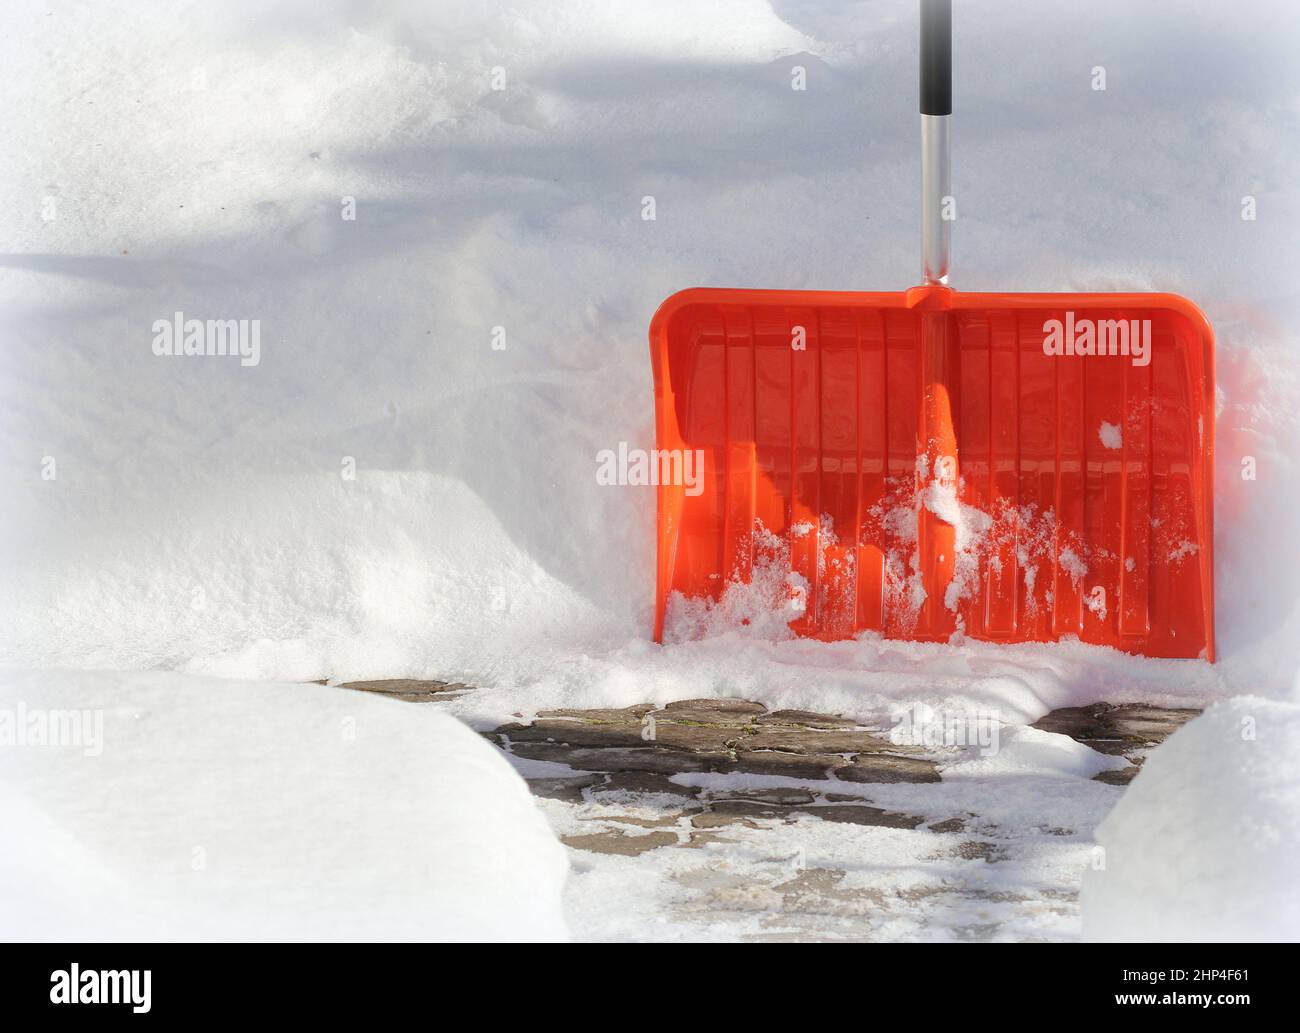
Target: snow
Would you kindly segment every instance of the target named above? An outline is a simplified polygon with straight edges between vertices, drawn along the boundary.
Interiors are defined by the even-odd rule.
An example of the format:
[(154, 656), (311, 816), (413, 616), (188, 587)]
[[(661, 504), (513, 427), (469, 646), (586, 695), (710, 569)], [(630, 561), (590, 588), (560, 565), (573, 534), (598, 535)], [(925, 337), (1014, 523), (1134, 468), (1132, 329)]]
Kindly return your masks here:
[[(736, 577), (726, 583), (718, 600), (688, 598), (677, 592), (670, 594), (665, 615), (664, 641), (670, 645), (731, 633), (756, 640), (779, 641), (795, 636), (788, 623), (803, 612), (807, 604), (808, 580), (791, 569), (790, 546), (786, 539), (768, 530), (759, 523), (754, 532), (755, 561), (747, 581)], [(796, 537), (807, 533), (813, 526), (809, 523), (803, 532), (797, 524), (791, 530)], [(819, 549), (823, 554), (829, 539), (818, 538)]]
[(1295, 860), (1300, 850), (1300, 705), (1243, 695), (1219, 703), (1182, 728), (1151, 755), (1127, 793), (1097, 829), (1097, 840), (1104, 850), (1105, 867), (1085, 873), (1081, 900), (1084, 937), (1104, 941), (1294, 941), (1300, 938), (1300, 889), (1295, 880)]
[[(1295, 23), (1287, 0), (1136, 5), (1119, 0), (1044, 8), (1027, 0), (974, 0), (955, 11), (954, 285), (965, 290), (1173, 290), (1196, 300), (1216, 326), (1219, 409), (1215, 432), (1218, 664), (1141, 659), (1075, 642), (1019, 646), (791, 640), (783, 616), (806, 588), (780, 573), (713, 609), (678, 608), (681, 632), (662, 648), (649, 642), (654, 588), (654, 488), (599, 483), (602, 452), (654, 447), (646, 326), (659, 301), (685, 285), (894, 290), (913, 284), (918, 264), (915, 0), (836, 5), (809, 0), (447, 2), (319, 0), (165, 7), (10, 1), (0, 13), (0, 178), (9, 202), (0, 213), (0, 462), (6, 493), (0, 532), (0, 664), (11, 668), (172, 671), (175, 695), (214, 676), (262, 684), (256, 715), (292, 681), (409, 676), (462, 681), (480, 688), (448, 709), (480, 729), (549, 706), (616, 706), (718, 694), (884, 721), (900, 704), (996, 712), (1009, 727), (1095, 700), (1195, 706), (1247, 692), (1289, 700), (1300, 661), (1300, 382), (1293, 169), (1300, 158)], [(949, 607), (961, 598), (979, 550), (1018, 525), (1026, 580), (1041, 592), (1053, 561), (1084, 573), (1088, 557), (1056, 542), (1054, 512), (965, 513), (932, 496), (964, 534)], [(181, 311), (187, 318), (260, 320), (258, 364), (230, 356), (155, 356), (153, 325)], [(900, 539), (888, 565), (891, 592), (919, 606), (911, 499), (872, 515)], [(1043, 775), (1083, 830), (1099, 819), (1112, 789)], [(62, 675), (103, 701), (107, 677), (134, 694), (165, 675)], [(1031, 767), (1041, 762), (1035, 736), (1006, 728), (1005, 746)], [(69, 845), (60, 863), (98, 872), (97, 847)], [(1082, 755), (1057, 743), (1065, 770), (1086, 770)], [(1001, 784), (992, 773), (970, 779), (974, 798)], [(436, 762), (413, 749), (397, 754), (424, 773)], [(792, 66), (805, 68), (808, 90), (790, 90)], [(1107, 67), (1107, 90), (1091, 89), (1094, 66)], [(1188, 562), (1195, 543), (1184, 541), (1167, 558)]]
[[(568, 862), (526, 787), (504, 758), (477, 734), (435, 709), (314, 685), (246, 683), (168, 673), (40, 673), (6, 673), (0, 687), (0, 822), (8, 831), (0, 865), (0, 937), (7, 940), (259, 939), (563, 940), (568, 934), (560, 908)], [(80, 739), (54, 732), (60, 727), (79, 731)]]
[(1033, 727), (1017, 726), (1001, 733), (995, 750), (985, 757), (969, 761), (946, 772), (946, 777), (989, 779), (1013, 775), (1023, 777), (1030, 775), (1042, 777), (1090, 779), (1102, 772), (1122, 769), (1130, 763), (1124, 758), (1103, 754), (1066, 736), (1042, 731)]
[[(435, 675), (498, 688), (501, 713), (560, 700), (578, 657), (628, 664), (627, 683), (640, 684), (653, 594), (653, 488), (597, 484), (599, 451), (654, 445), (645, 323), (662, 297), (687, 284), (898, 289), (915, 279), (914, 5), (904, 1), (843, 9), (793, 2), (662, 3), (360, 4), (234, 2), (189, 13), (5, 4), (3, 100), (22, 117), (3, 128), (0, 174), (17, 202), (3, 212), (0, 446), (10, 491), (0, 545), (0, 662), (23, 666), (166, 668), (252, 679)], [(1175, 289), (1198, 300), (1219, 330), (1219, 666), (1167, 665), (1166, 690), (1201, 700), (1247, 690), (1285, 696), (1300, 661), (1300, 552), (1272, 546), (1295, 527), (1296, 362), (1287, 224), (1296, 206), (1284, 171), (1297, 143), (1278, 84), (1296, 81), (1285, 31), (1261, 39), (1249, 27), (1286, 6), (1255, 2), (1239, 17), (1210, 2), (1186, 6), (1174, 20), (1117, 2), (1051, 12), (1051, 30), (1026, 47), (1027, 3), (978, 4), (958, 11), (955, 284), (967, 289)], [(154, 356), (151, 326), (180, 310), (188, 317), (261, 319), (261, 359)], [(1079, 703), (1111, 659), (1070, 660)], [(1246, 453), (1259, 460), (1260, 478), (1243, 482), (1237, 466)], [(806, 67), (808, 90), (789, 89), (792, 64)], [(1238, 202), (1256, 196), (1259, 219), (1243, 223)], [(1090, 89), (1095, 64), (1109, 68), (1107, 91)], [(656, 221), (640, 219), (643, 196), (656, 197)], [(912, 652), (918, 674), (938, 654)], [(1175, 34), (1154, 52), (1149, 32)], [(901, 555), (898, 590), (912, 583)]]

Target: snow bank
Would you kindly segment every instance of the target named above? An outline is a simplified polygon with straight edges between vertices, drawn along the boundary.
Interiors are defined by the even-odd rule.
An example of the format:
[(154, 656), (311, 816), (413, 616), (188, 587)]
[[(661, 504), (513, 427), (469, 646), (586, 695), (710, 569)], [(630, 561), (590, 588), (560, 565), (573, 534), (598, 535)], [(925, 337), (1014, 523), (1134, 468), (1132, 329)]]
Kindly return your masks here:
[[(25, 667), (163, 668), (247, 678), (447, 677), (502, 688), (502, 708), (656, 690), (656, 670), (693, 695), (726, 683), (729, 668), (761, 699), (789, 685), (792, 662), (816, 702), (937, 684), (983, 696), (991, 667), (1010, 700), (1080, 704), (1136, 692), (1209, 698), (1245, 691), (1284, 695), (1300, 662), (1300, 551), (1294, 548), (1300, 504), (1296, 242), (1295, 21), (1282, 0), (1180, 4), (1177, 17), (1119, 0), (1082, 5), (971, 2), (957, 10), (954, 283), (965, 290), (1176, 290), (1196, 299), (1214, 321), (1219, 341), (1217, 568), (1220, 665), (1127, 666), (1105, 650), (1007, 651), (882, 646), (648, 649), (653, 591), (653, 489), (597, 484), (598, 451), (654, 444), (646, 324), (662, 298), (687, 285), (900, 290), (916, 279), (915, 0), (837, 6), (796, 0), (462, 3), (238, 0), (188, 9), (97, 3), (62, 6), (16, 0), (0, 7), (0, 179), (10, 203), (0, 213), (0, 477), (7, 488), (0, 532), (0, 662)], [(152, 325), (179, 311), (195, 319), (260, 319), (260, 363), (152, 354)], [(790, 90), (793, 66), (806, 69), (807, 90)], [(1107, 67), (1107, 90), (1092, 89), (1094, 66)], [(1243, 195), (1256, 200), (1258, 219), (1241, 219)], [(655, 221), (640, 218), (645, 195), (657, 198)]]
[(6, 830), (0, 861), (0, 939), (81, 940), (194, 939), (308, 939), (554, 940), (568, 938), (559, 907), (568, 863), (522, 781), (498, 752), (459, 722), (434, 709), (316, 685), (248, 684), (172, 674), (41, 674), (6, 674), (0, 684), (0, 823)]
[(1239, 697), (1218, 704), (1179, 730), (1152, 753), (1121, 801), (1097, 829), (1096, 838), (1104, 850), (1105, 869), (1086, 872), (1081, 900), (1084, 938), (1103, 941), (1300, 941), (1300, 885), (1296, 877), (1296, 860), (1300, 855), (1300, 704), (1273, 702), (1258, 697)]
[(1101, 772), (1122, 769), (1130, 763), (1124, 758), (1103, 754), (1062, 734), (1051, 733), (1027, 726), (1012, 726), (999, 731), (997, 741), (987, 755), (944, 766), (944, 778), (985, 779), (1035, 777), (1089, 779)]

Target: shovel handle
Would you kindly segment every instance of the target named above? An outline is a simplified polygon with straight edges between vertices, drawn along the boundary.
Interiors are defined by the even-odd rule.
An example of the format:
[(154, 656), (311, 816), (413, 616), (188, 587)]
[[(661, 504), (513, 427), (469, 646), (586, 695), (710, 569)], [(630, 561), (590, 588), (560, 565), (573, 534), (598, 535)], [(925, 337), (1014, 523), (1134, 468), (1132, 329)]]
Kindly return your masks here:
[(920, 111), (921, 115), (944, 116), (952, 113), (951, 15), (952, 11), (951, 0), (921, 0), (920, 51)]
[(951, 109), (951, 0), (920, 0), (920, 107), (922, 126), (922, 281), (927, 284), (947, 284), (950, 259), (950, 224), (944, 210), (950, 190), (949, 121)]

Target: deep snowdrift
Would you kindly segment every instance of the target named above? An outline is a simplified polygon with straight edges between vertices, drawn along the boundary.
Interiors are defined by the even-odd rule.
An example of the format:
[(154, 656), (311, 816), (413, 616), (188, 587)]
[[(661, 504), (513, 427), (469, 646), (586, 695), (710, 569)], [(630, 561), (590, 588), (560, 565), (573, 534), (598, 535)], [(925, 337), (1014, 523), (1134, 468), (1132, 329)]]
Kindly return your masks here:
[(1300, 854), (1300, 705), (1241, 696), (1216, 705), (1178, 731), (1150, 756), (1136, 780), (1095, 832), (1106, 862), (1085, 874), (1081, 899), (1084, 938), (1107, 941), (1292, 941), (1300, 939), (1300, 886), (1296, 879), (1296, 859)]
[[(603, 703), (724, 692), (851, 712), (899, 695), (1000, 705), (1017, 720), (1072, 701), (1287, 693), (1300, 659), (1300, 575), (1295, 244), (1298, 81), (1288, 4), (966, 3), (956, 11), (955, 284), (965, 289), (1170, 289), (1199, 301), (1219, 333), (1218, 564), (1220, 665), (1145, 663), (1082, 647), (1007, 650), (732, 641), (650, 647), (653, 489), (598, 485), (597, 451), (653, 443), (646, 322), (662, 297), (689, 284), (895, 289), (916, 279), (918, 210), (914, 3), (611, 2), (253, 4), (250, 0), (184, 9), (7, 3), (2, 11), (0, 177), (11, 202), (0, 216), (0, 454), (8, 487), (0, 552), (0, 661), (27, 666), (162, 667), (248, 678), (450, 677), (495, 688), (492, 716), (556, 702)], [(155, 356), (152, 326), (180, 312), (191, 318), (261, 320), (261, 360)], [(806, 68), (807, 90), (790, 90), (793, 65)], [(644, 196), (656, 197), (656, 221), (641, 220)], [(1257, 480), (1241, 479), (1243, 457), (1257, 460)], [(1107, 68), (1107, 90), (1091, 89), (1097, 65)], [(1248, 194), (1259, 217), (1240, 218)]]
[(568, 937), (559, 908), (568, 862), (520, 777), (490, 744), (439, 710), (316, 685), (248, 684), (164, 673), (121, 675), (41, 672), (0, 678), (0, 823), (6, 831), (0, 858), (0, 940), (264, 939), (553, 940)]

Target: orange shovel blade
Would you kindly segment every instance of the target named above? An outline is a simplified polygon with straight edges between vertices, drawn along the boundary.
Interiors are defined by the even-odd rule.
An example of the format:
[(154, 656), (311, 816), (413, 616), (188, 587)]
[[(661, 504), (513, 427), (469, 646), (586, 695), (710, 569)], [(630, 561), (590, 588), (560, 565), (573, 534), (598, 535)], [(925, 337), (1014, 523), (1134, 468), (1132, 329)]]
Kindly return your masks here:
[(1214, 659), (1212, 561), (1213, 334), (1207, 319), (1190, 301), (1168, 294), (965, 294), (935, 285), (892, 294), (694, 289), (674, 294), (658, 310), (650, 327), (657, 423), (658, 537), (655, 638), (689, 636), (704, 616), (742, 623), (775, 614), (797, 634), (835, 640), (870, 630), (892, 638), (945, 642), (965, 637), (1004, 642), (1079, 640), (1152, 656)]

